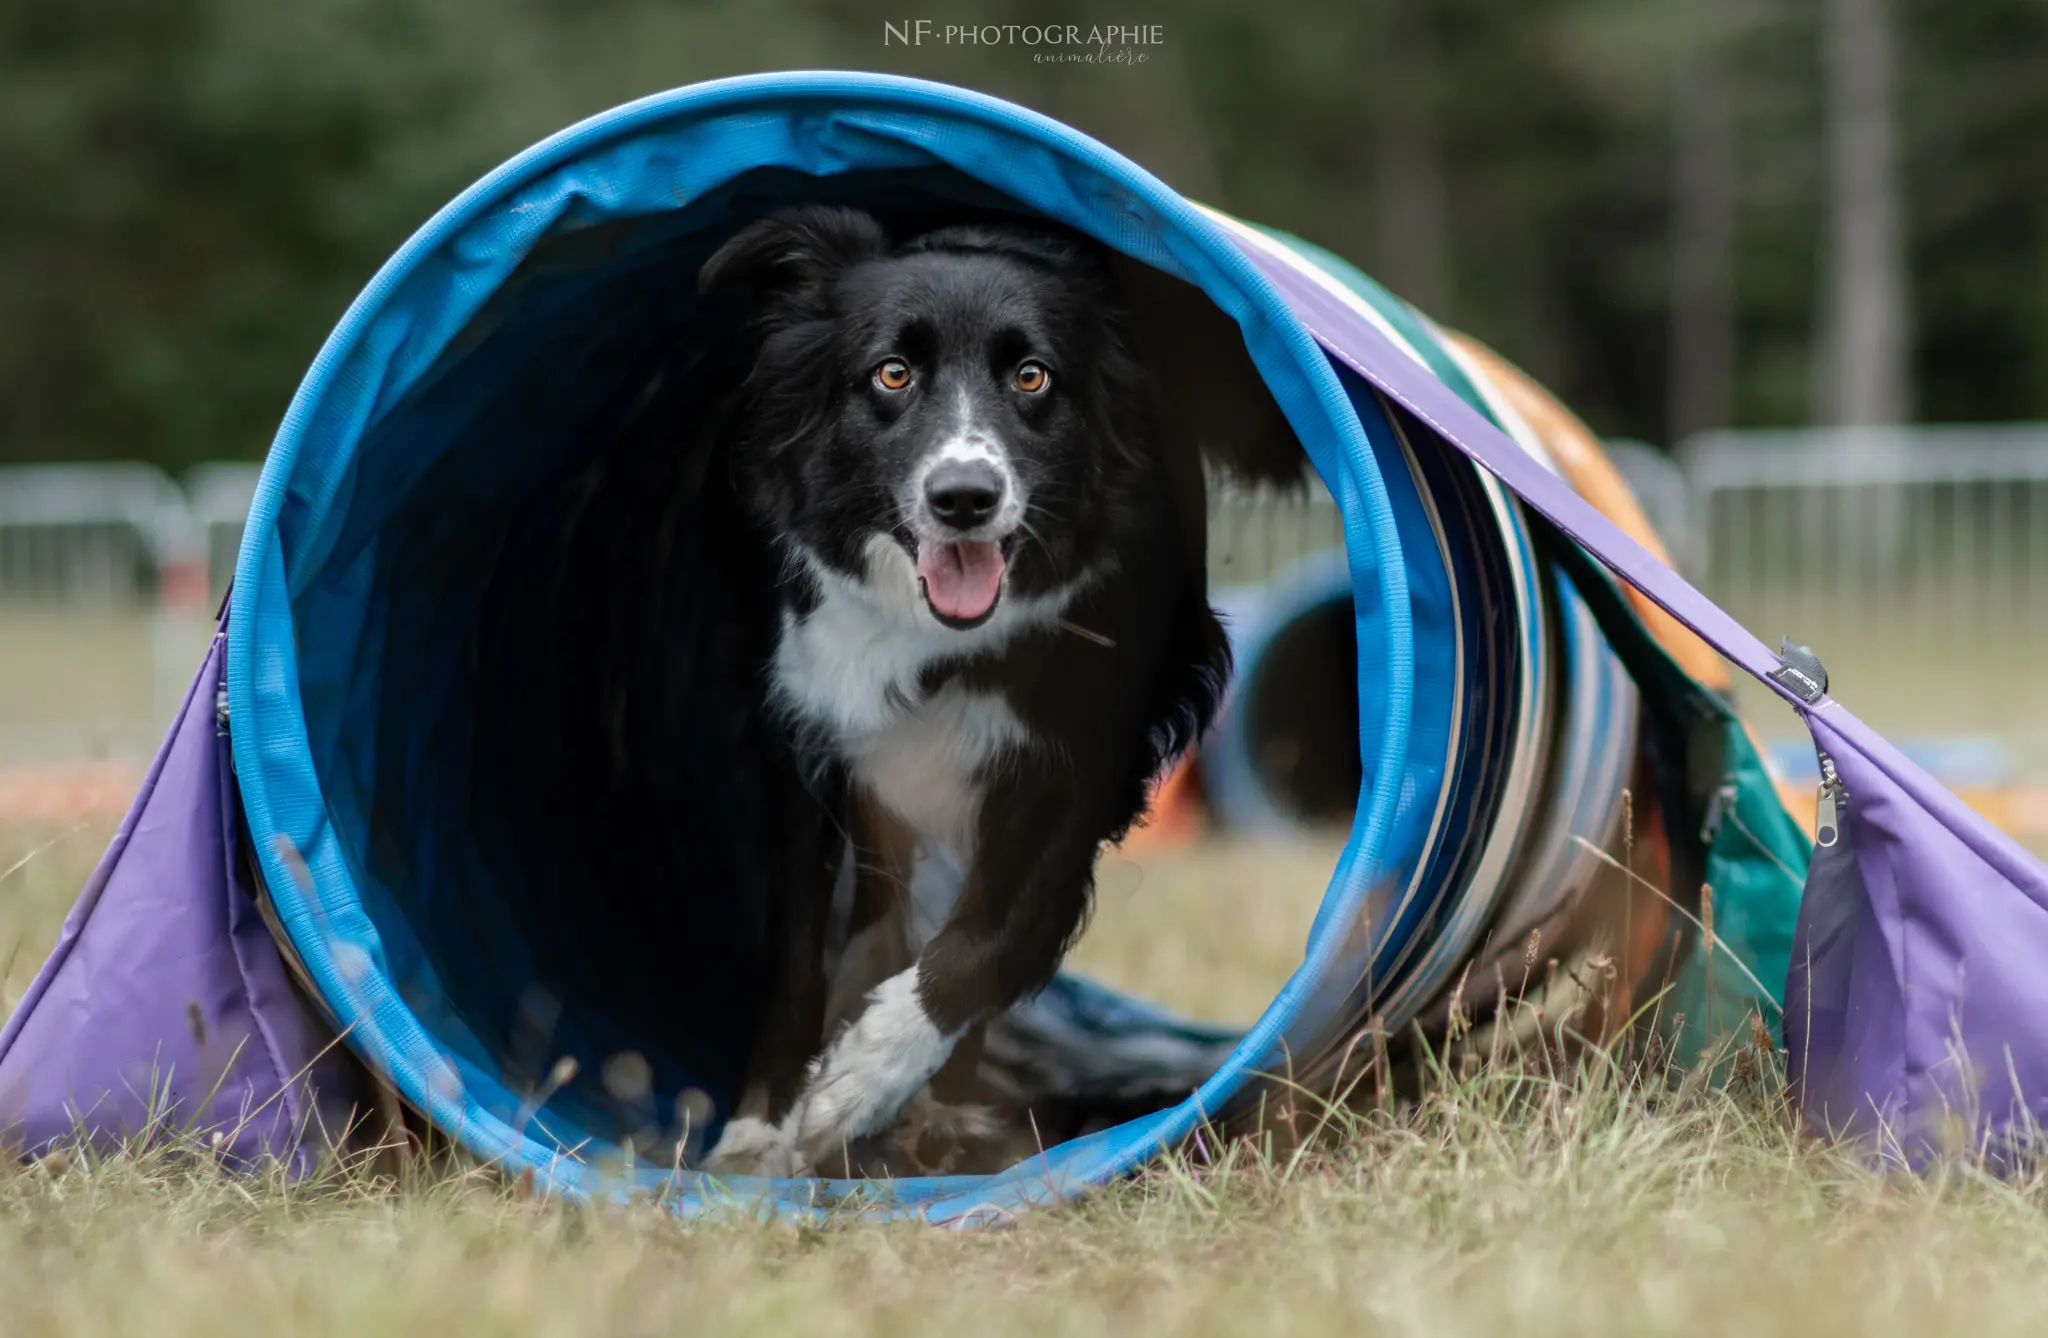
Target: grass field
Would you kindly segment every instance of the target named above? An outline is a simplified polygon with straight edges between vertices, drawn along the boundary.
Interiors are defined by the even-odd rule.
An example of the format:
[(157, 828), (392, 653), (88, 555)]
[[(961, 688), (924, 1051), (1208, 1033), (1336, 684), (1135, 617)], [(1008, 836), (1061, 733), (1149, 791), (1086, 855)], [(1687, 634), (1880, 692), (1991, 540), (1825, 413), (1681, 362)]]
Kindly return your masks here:
[[(350, 1167), (298, 1186), (230, 1177), (176, 1147), (98, 1162), (81, 1156), (22, 1168), (0, 1158), (0, 1335), (549, 1334), (1139, 1334), (1636, 1335), (2037, 1334), (2048, 1329), (2048, 1183), (1994, 1183), (1963, 1164), (1922, 1179), (1885, 1178), (1793, 1135), (1774, 1083), (1647, 1092), (1600, 1066), (1574, 1075), (1516, 1061), (1441, 1085), (1415, 1108), (1344, 1119), (1311, 1151), (1281, 1158), (1246, 1144), (1168, 1163), (1077, 1206), (1027, 1216), (1010, 1231), (967, 1234), (846, 1222), (817, 1229), (678, 1223), (649, 1207), (606, 1211), (525, 1201), (481, 1173), (413, 1172), (402, 1186)], [(1110, 859), (1100, 873), (1100, 913), (1073, 964), (1196, 1017), (1248, 1021), (1294, 967), (1333, 853), (1325, 846), (1206, 845), (1180, 854)], [(147, 665), (196, 662), (204, 632), (18, 609), (0, 619), (0, 768), (101, 754), (145, 761), (175, 678)], [(70, 817), (0, 823), (0, 1014), (19, 999), (118, 816), (101, 801)]]
[[(300, 1187), (232, 1178), (176, 1149), (97, 1162), (81, 1156), (21, 1169), (0, 1163), (0, 1334), (782, 1334), (1417, 1334), (2038, 1334), (2048, 1322), (2048, 1183), (1996, 1184), (1962, 1165), (1924, 1179), (1884, 1178), (1792, 1134), (1774, 1082), (1647, 1093), (1602, 1067), (1572, 1075), (1528, 1061), (1450, 1081), (1414, 1108), (1345, 1119), (1319, 1147), (1284, 1158), (1245, 1144), (1164, 1164), (1081, 1205), (1027, 1216), (1012, 1230), (970, 1234), (845, 1222), (816, 1229), (677, 1223), (651, 1208), (601, 1210), (523, 1201), (481, 1173), (419, 1172), (403, 1187), (345, 1167)], [(1223, 848), (1113, 862), (1081, 964), (1175, 1005), (1213, 1017), (1242, 1017), (1264, 1003), (1296, 959), (1328, 851)], [(17, 998), (107, 834), (104, 827), (1, 829), (0, 946), (21, 945), (4, 975), (7, 1003)]]

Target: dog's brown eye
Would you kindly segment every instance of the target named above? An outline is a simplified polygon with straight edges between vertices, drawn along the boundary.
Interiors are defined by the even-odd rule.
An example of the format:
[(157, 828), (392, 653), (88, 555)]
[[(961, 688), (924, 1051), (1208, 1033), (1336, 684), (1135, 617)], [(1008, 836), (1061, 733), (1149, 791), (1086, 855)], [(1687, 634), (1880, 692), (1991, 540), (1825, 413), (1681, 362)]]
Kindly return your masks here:
[(899, 391), (907, 387), (912, 379), (911, 369), (907, 363), (900, 359), (886, 359), (875, 368), (874, 377), (877, 385), (886, 390)]
[(1036, 361), (1027, 361), (1020, 365), (1014, 374), (1013, 382), (1017, 390), (1034, 395), (1043, 391), (1050, 385), (1050, 371), (1045, 367)]

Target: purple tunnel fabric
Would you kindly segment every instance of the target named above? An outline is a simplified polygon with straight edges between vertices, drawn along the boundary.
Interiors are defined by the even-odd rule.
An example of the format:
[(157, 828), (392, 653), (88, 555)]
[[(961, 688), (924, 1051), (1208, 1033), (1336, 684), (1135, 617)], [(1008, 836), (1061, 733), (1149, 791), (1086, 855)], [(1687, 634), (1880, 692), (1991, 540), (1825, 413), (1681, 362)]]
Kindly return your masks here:
[(0, 1142), (35, 1151), (84, 1131), (104, 1150), (124, 1138), (184, 1129), (218, 1134), (226, 1156), (245, 1163), (276, 1155), (304, 1171), (318, 1142), (303, 1136), (324, 1122), (337, 1134), (359, 1089), (358, 1072), (296, 990), (255, 899), (242, 856), (239, 815), (216, 705), (222, 686), (223, 637), (218, 633), (127, 816), (63, 926), (55, 948), (0, 1034)]

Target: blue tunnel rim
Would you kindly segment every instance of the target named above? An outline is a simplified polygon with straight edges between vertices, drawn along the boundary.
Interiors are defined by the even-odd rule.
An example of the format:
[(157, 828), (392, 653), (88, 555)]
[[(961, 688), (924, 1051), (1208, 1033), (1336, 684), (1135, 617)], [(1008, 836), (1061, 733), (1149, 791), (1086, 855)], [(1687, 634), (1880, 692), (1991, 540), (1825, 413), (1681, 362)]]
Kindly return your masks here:
[[(987, 95), (921, 80), (869, 73), (802, 71), (735, 77), (654, 94), (584, 120), (515, 155), (443, 207), (394, 253), (347, 309), (312, 364), (280, 424), (257, 486), (237, 566), (226, 649), (231, 718), (259, 724), (232, 731), (234, 762), (255, 854), (281, 924), (322, 1002), (347, 1027), (351, 1042), (407, 1100), (485, 1161), (535, 1172), (544, 1189), (576, 1195), (614, 1194), (634, 1187), (540, 1145), (491, 1115), (442, 1078), (448, 1062), (389, 981), (363, 969), (362, 948), (329, 932), (334, 911), (360, 911), (359, 893), (345, 864), (320, 864), (306, 887), (290, 853), (318, 842), (327, 817), (297, 696), (291, 604), (277, 529), (309, 428), (343, 367), (408, 277), (524, 186), (582, 156), (673, 124), (796, 106), (927, 118), (957, 130), (1023, 137), (1119, 195), (1124, 227), (1143, 226), (1159, 254), (1137, 256), (1197, 285), (1240, 324), (1256, 365), (1342, 510), (1353, 576), (1376, 567), (1390, 603), (1405, 609), (1406, 591), (1390, 503), (1355, 410), (1312, 333), (1215, 221), (1130, 160), (1055, 120)], [(1068, 1143), (1003, 1174), (855, 1191), (886, 1215), (916, 1214), (929, 1221), (986, 1220), (1032, 1204), (1056, 1201), (1127, 1173), (1188, 1136), (1281, 1057), (1286, 1031), (1319, 1001), (1337, 960), (1347, 953), (1400, 797), (1397, 783), (1364, 794), (1300, 965), (1211, 1078), (1180, 1106)], [(679, 1209), (696, 1212), (737, 1201), (783, 1213), (811, 1213), (848, 1191), (834, 1182), (714, 1182), (688, 1175), (673, 1188)], [(1384, 731), (1359, 745), (1379, 752), (1381, 776), (1395, 776), (1406, 745), (1414, 656), (1406, 616), (1393, 620), (1385, 669)], [(1069, 220), (1124, 251), (1106, 216)], [(926, 145), (935, 161), (976, 174)]]

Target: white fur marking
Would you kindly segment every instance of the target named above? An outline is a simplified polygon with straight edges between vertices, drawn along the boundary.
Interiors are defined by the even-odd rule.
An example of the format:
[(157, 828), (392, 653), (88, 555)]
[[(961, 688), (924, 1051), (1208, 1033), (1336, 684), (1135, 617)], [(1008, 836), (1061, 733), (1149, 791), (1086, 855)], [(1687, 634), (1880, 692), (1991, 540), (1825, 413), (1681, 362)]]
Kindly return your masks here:
[(728, 1120), (717, 1143), (705, 1160), (702, 1168), (713, 1174), (732, 1175), (746, 1174), (785, 1177), (797, 1175), (801, 1167), (794, 1145), (793, 1130), (787, 1126), (779, 1127), (757, 1117), (745, 1116)]
[(986, 461), (995, 464), (1009, 482), (1010, 466), (1000, 439), (975, 419), (971, 399), (963, 386), (957, 394), (954, 433), (940, 447), (936, 454), (938, 460)]
[(1031, 734), (1004, 698), (948, 684), (907, 712), (900, 710), (884, 728), (840, 740), (842, 749), (855, 777), (922, 839), (969, 856), (979, 811), (980, 780), (987, 768), (999, 764), (1005, 752), (1028, 745)]
[(920, 674), (929, 666), (946, 660), (996, 652), (1024, 630), (1055, 624), (1080, 588), (1076, 583), (1030, 599), (1007, 592), (988, 621), (972, 629), (953, 630), (938, 623), (924, 606), (914, 566), (903, 548), (885, 535), (874, 535), (865, 546), (865, 579), (850, 579), (806, 554), (802, 555), (819, 592), (819, 604), (803, 619), (787, 613), (775, 653), (774, 683), (779, 702), (806, 723), (822, 728), (841, 745), (889, 726), (903, 714), (901, 702), (918, 700)]
[(891, 977), (873, 991), (866, 1011), (828, 1049), (790, 1116), (798, 1149), (814, 1166), (835, 1154), (849, 1142), (875, 1132), (893, 1121), (906, 1101), (946, 1062), (958, 1037), (942, 1034), (926, 1013), (917, 992), (916, 967)]
[(905, 501), (907, 513), (919, 519), (914, 525), (926, 541), (943, 542), (958, 535), (924, 521), (925, 486), (931, 472), (945, 462), (987, 462), (995, 468), (1003, 482), (1003, 501), (994, 519), (974, 531), (974, 537), (1005, 538), (1018, 527), (1028, 506), (1025, 491), (1000, 437), (975, 419), (970, 397), (963, 387), (956, 396), (956, 411), (953, 432), (930, 453), (915, 472)]

